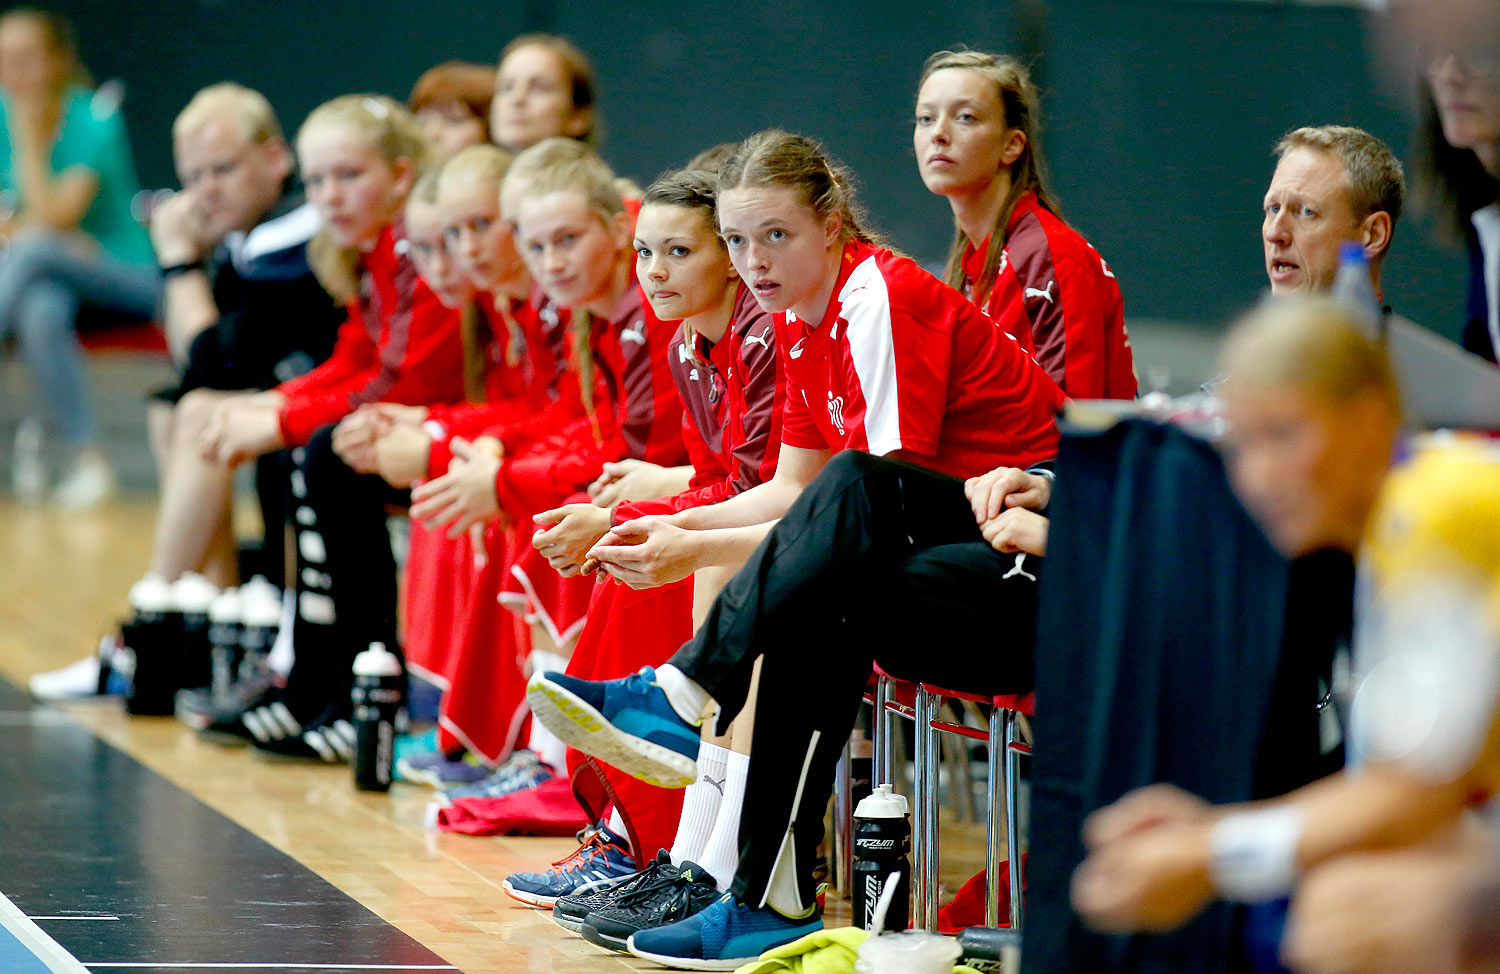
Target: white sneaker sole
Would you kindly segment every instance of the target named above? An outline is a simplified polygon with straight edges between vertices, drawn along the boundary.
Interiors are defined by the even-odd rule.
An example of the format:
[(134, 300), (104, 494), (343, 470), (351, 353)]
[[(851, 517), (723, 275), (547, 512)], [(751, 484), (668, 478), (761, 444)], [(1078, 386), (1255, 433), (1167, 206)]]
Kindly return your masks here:
[(696, 761), (667, 748), (619, 730), (592, 706), (571, 692), (538, 676), (528, 684), (527, 697), (533, 716), (565, 743), (651, 785), (666, 788), (685, 788), (697, 779)]
[(532, 907), (551, 909), (557, 898), (556, 896), (547, 896), (528, 892), (514, 888), (507, 879), (502, 882), (502, 890), (508, 895), (519, 902)]
[(712, 971), (732, 971), (757, 960), (757, 957), (734, 959), (707, 959), (678, 957), (657, 954), (642, 950), (635, 946), (633, 935), (626, 943), (626, 948), (630, 954), (666, 967), (683, 970)]

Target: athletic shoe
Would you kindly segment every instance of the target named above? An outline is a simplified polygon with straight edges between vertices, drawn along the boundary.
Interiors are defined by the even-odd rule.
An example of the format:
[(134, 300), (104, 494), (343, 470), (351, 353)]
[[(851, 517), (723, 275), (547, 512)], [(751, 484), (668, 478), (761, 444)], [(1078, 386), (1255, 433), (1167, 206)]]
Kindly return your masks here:
[(279, 687), (268, 685), (260, 694), (247, 702), (242, 710), (223, 714), (198, 731), (200, 738), (226, 746), (241, 745), (259, 741), (264, 742), (276, 741), (302, 734), (303, 725), (292, 713), (285, 703), (285, 692)]
[(448, 805), (460, 798), (498, 798), (534, 787), (556, 776), (556, 772), (549, 766), (541, 762), (535, 752), (522, 748), (514, 751), (501, 765), (473, 784), (450, 787), (438, 793), (435, 800)]
[(602, 826), (585, 830), (582, 845), (571, 855), (555, 862), (549, 870), (539, 873), (513, 873), (502, 882), (502, 889), (514, 899), (531, 906), (552, 908), (559, 897), (619, 884), (635, 875), (637, 871), (626, 840)]
[(77, 702), (123, 696), (129, 688), (134, 661), (133, 655), (109, 635), (102, 639), (97, 653), (60, 669), (32, 676), (28, 684), (30, 692), (39, 700), (53, 702), (62, 701)]
[[(208, 688), (182, 689), (174, 697), (174, 714), (179, 721), (202, 732), (221, 722), (237, 723), (246, 711), (262, 704), (267, 694), (273, 689), (274, 673), (262, 662), (240, 670), (245, 675), (238, 679), (221, 695), (216, 695)], [(243, 742), (252, 738), (236, 735)], [(238, 727), (248, 731), (241, 722)]]
[(94, 448), (78, 452), (52, 493), (53, 502), (63, 510), (74, 512), (82, 512), (96, 508), (116, 492), (117, 482), (114, 470), (102, 453)]
[(655, 882), (664, 875), (675, 875), (677, 870), (666, 849), (658, 850), (656, 858), (644, 869), (617, 885), (559, 897), (553, 905), (553, 921), (571, 932), (578, 933), (591, 912), (605, 907), (630, 891)]
[(674, 875), (664, 877), (655, 884), (639, 887), (618, 897), (612, 904), (602, 906), (588, 915), (580, 932), (584, 940), (607, 949), (626, 953), (629, 938), (640, 931), (658, 928), (689, 918), (715, 903), (720, 894), (713, 877), (696, 864), (685, 861)]
[(682, 789), (696, 780), (696, 757), (701, 743), (699, 729), (679, 716), (656, 681), (653, 667), (643, 667), (638, 673), (612, 681), (586, 681), (553, 672), (533, 676), (526, 693), (534, 716), (566, 743), (654, 786)]
[(395, 761), (395, 772), (399, 780), (440, 788), (473, 784), (483, 780), (491, 774), (492, 770), (471, 753), (466, 752), (452, 758), (438, 749), (424, 753), (404, 756)]
[(354, 754), (356, 734), (348, 709), (331, 706), (318, 717), (304, 726), (300, 733), (276, 739), (251, 741), (254, 752), (265, 758), (318, 760), (332, 764), (349, 764)]
[(668, 967), (690, 970), (722, 971), (733, 970), (756, 959), (767, 950), (784, 945), (823, 928), (820, 907), (814, 906), (801, 918), (788, 918), (769, 908), (752, 908), (735, 900), (731, 894), (725, 894), (708, 907), (688, 918), (655, 929), (643, 930), (630, 936), (626, 946), (632, 954)]

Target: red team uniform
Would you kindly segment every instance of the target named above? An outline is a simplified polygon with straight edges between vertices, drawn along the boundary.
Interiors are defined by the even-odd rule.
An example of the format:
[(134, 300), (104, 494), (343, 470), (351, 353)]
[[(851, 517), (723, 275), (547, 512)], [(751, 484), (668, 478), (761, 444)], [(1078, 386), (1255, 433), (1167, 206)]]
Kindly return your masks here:
[(847, 244), (833, 297), (822, 321), (810, 324), (789, 311), (776, 316), (778, 337), (789, 381), (782, 442), (805, 449), (855, 449), (878, 455), (896, 453), (948, 474), (968, 478), (1002, 465), (1025, 467), (1054, 455), (1057, 436), (1054, 416), (1065, 400), (1060, 389), (1030, 360), (1016, 340), (971, 306), (951, 299), (952, 291), (909, 259), (865, 242)]
[(985, 265), (990, 240), (966, 247), (961, 260), (966, 279), (965, 294), (997, 321), (1018, 329), (1014, 334), (1069, 397), (1077, 399), (1135, 398), (1137, 385), (1118, 281), (1101, 256), (1079, 233), (1040, 204), (1032, 191), (1019, 198), (1010, 220), (1004, 252), (993, 287), (982, 302), (972, 293)]
[[(718, 503), (773, 477), (779, 450), (785, 384), (772, 321), (742, 284), (726, 334), (715, 344), (697, 335), (691, 348), (680, 330), (672, 340), (668, 360), (683, 407), (682, 436), (695, 469), (687, 491), (672, 496), (616, 505), (614, 523)], [(692, 633), (693, 579), (638, 591), (607, 579), (594, 587), (585, 623), (566, 673), (586, 679), (613, 679), (665, 661)], [(647, 857), (672, 843), (681, 813), (682, 791), (657, 788), (608, 767), (605, 772), (626, 810), (639, 853)]]

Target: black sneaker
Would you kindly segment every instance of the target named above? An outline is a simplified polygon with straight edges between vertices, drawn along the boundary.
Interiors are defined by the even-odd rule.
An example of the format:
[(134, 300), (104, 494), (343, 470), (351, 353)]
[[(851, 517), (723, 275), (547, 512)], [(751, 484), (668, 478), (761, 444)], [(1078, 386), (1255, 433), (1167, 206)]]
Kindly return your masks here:
[(273, 685), (266, 685), (259, 694), (246, 701), (240, 710), (221, 714), (199, 729), (200, 739), (227, 746), (276, 741), (300, 735), (304, 726), (287, 706), (285, 691)]
[(354, 754), (356, 734), (348, 708), (331, 707), (302, 727), (300, 733), (267, 740), (255, 739), (251, 743), (256, 754), (270, 759), (293, 759), (316, 760), (332, 764), (349, 764)]
[[(180, 722), (200, 731), (206, 731), (215, 725), (226, 721), (248, 733), (240, 719), (245, 712), (267, 702), (264, 698), (273, 687), (274, 675), (268, 667), (260, 666), (241, 671), (245, 674), (229, 686), (226, 693), (216, 695), (208, 688), (178, 690), (175, 699), (175, 716)], [(253, 735), (230, 734), (242, 743), (252, 739)]]
[(685, 862), (670, 876), (664, 876), (656, 883), (641, 886), (616, 898), (614, 902), (589, 914), (579, 932), (586, 941), (613, 951), (627, 952), (627, 942), (632, 934), (684, 920), (700, 912), (715, 902), (721, 894), (713, 877), (695, 863)]
[(561, 896), (554, 903), (552, 915), (554, 922), (571, 932), (579, 933), (589, 913), (613, 903), (620, 895), (647, 884), (653, 884), (664, 875), (676, 876), (677, 868), (671, 861), (668, 850), (662, 849), (647, 867), (619, 884), (581, 893)]

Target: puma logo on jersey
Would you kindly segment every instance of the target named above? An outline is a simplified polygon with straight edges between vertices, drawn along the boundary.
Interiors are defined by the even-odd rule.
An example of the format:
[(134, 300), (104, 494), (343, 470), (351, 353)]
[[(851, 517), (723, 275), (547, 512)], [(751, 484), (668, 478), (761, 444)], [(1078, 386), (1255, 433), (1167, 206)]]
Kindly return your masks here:
[(642, 345), (646, 344), (647, 339), (642, 325), (638, 322), (632, 327), (622, 328), (621, 337), (621, 341), (629, 341)]
[(796, 359), (802, 356), (805, 350), (805, 338), (798, 340), (789, 351), (789, 358)]
[(744, 340), (744, 344), (759, 344), (764, 348), (769, 351), (769, 340), (772, 329), (768, 328), (765, 332), (758, 336), (747, 335)]
[(840, 435), (846, 435), (843, 413), (844, 401), (842, 396), (836, 397), (829, 395), (828, 408), (830, 419)]
[(1006, 574), (1002, 576), (1003, 580), (1019, 575), (1033, 582), (1037, 582), (1037, 576), (1025, 570), (1024, 566), (1026, 555), (1025, 553), (1018, 553), (1014, 565)]
[(1045, 289), (1039, 289), (1027, 286), (1024, 290), (1024, 298), (1030, 298), (1037, 297), (1044, 298), (1050, 303), (1054, 302), (1054, 298), (1051, 293), (1052, 289), (1055, 284), (1055, 280), (1049, 282)]
[(1105, 261), (1101, 256), (1100, 260), (1102, 272), (1108, 277), (1114, 280), (1116, 277), (1111, 270)]

